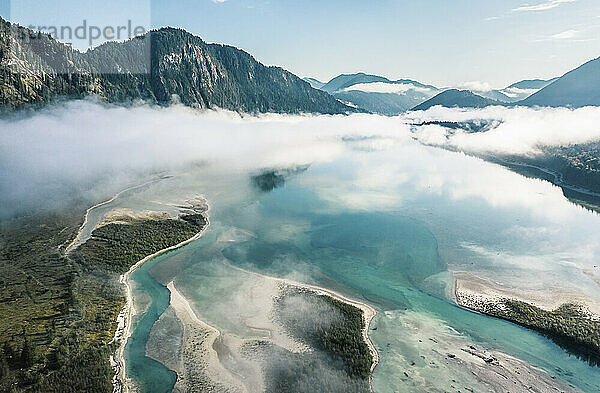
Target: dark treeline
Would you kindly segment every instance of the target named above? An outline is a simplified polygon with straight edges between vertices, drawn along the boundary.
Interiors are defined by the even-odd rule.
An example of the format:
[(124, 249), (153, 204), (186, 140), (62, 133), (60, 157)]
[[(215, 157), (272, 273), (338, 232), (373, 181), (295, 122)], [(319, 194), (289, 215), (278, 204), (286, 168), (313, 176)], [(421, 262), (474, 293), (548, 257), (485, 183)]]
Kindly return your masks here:
[(197, 214), (186, 216), (182, 220), (165, 219), (157, 220), (153, 219), (143, 220), (133, 219), (129, 224), (111, 223), (101, 226), (94, 230), (91, 238), (76, 251), (76, 256), (81, 259), (81, 263), (87, 266), (105, 266), (109, 269), (118, 273), (123, 273), (139, 260), (160, 250), (174, 245), (186, 240), (198, 233), (206, 223), (202, 215)]
[(600, 365), (600, 322), (589, 316), (581, 306), (570, 304), (564, 304), (552, 311), (547, 311), (533, 305), (524, 302), (511, 299), (503, 299), (499, 302), (481, 305), (477, 308), (486, 314), (507, 320), (536, 331), (546, 336), (569, 352), (595, 366)]

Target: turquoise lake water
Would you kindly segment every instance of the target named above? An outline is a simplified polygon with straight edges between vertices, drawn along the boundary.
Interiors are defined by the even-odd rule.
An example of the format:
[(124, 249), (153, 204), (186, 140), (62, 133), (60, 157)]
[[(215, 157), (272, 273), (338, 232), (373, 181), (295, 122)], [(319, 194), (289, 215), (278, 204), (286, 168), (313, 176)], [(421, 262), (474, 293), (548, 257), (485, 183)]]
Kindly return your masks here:
[[(211, 226), (204, 237), (178, 251), (162, 256), (138, 269), (132, 276), (140, 292), (145, 292), (152, 300), (150, 307), (137, 322), (126, 351), (128, 373), (147, 391), (169, 391), (175, 383), (175, 374), (143, 354), (150, 327), (168, 305), (170, 295), (163, 284), (174, 278), (185, 296), (202, 293), (197, 299), (190, 299), (196, 308), (208, 301), (218, 301), (218, 290), (209, 286), (212, 269), (232, 269), (218, 261), (224, 256), (232, 264), (267, 275), (290, 278), (335, 289), (355, 298), (365, 300), (381, 311), (372, 324), (382, 328), (370, 333), (381, 355), (380, 365), (375, 369), (373, 383), (377, 392), (396, 391), (399, 358), (412, 351), (411, 344), (402, 341), (403, 335), (382, 332), (402, 332), (405, 328), (396, 315), (437, 321), (455, 334), (487, 349), (500, 351), (526, 361), (587, 392), (600, 391), (600, 370), (569, 354), (546, 338), (518, 326), (459, 308), (447, 299), (452, 280), (447, 266), (457, 266), (511, 281), (516, 286), (537, 276), (535, 286), (562, 279), (558, 286), (571, 285), (574, 260), (585, 265), (596, 257), (595, 250), (579, 259), (568, 243), (572, 238), (593, 239), (593, 229), (600, 227), (598, 217), (572, 206), (546, 185), (532, 180), (532, 190), (518, 189), (524, 200), (512, 194), (505, 198), (486, 194), (487, 190), (469, 190), (469, 184), (452, 185), (457, 195), (417, 185), (426, 175), (407, 181), (395, 181), (390, 178), (380, 184), (360, 185), (356, 180), (357, 167), (363, 155), (358, 153), (343, 160), (315, 166), (287, 181), (286, 186), (261, 194), (250, 187), (247, 174), (236, 173), (227, 178), (193, 175), (171, 180), (155, 191), (148, 200), (169, 191), (184, 195), (200, 188), (211, 204)], [(241, 240), (229, 242), (221, 247), (214, 246), (219, 236), (234, 229), (250, 234)], [(524, 187), (523, 179), (500, 169), (505, 181)], [(542, 214), (537, 210), (545, 204), (556, 204), (555, 217)], [(446, 156), (455, 171), (458, 164), (456, 157)], [(543, 198), (535, 195), (539, 190), (547, 193)], [(499, 263), (496, 256), (502, 253), (504, 263)], [(594, 287), (588, 282), (582, 282), (581, 287)]]

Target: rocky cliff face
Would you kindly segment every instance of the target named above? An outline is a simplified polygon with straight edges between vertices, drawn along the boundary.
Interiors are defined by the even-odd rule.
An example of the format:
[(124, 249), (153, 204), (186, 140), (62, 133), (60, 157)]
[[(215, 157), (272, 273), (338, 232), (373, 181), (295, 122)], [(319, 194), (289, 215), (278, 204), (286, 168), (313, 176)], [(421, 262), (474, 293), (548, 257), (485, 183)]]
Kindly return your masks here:
[(264, 66), (247, 53), (230, 46), (206, 43), (201, 39), (181, 29), (167, 28), (153, 31), (125, 42), (110, 42), (83, 53), (51, 38), (0, 19), (0, 104), (6, 108), (14, 108), (43, 104), (60, 98), (69, 99), (95, 95), (108, 102), (124, 103), (139, 100), (166, 105), (177, 97), (185, 105), (200, 108), (222, 108), (241, 112), (314, 113), (326, 113), (330, 114), (351, 112), (355, 110), (342, 104), (325, 92), (314, 89), (306, 82), (281, 68)]

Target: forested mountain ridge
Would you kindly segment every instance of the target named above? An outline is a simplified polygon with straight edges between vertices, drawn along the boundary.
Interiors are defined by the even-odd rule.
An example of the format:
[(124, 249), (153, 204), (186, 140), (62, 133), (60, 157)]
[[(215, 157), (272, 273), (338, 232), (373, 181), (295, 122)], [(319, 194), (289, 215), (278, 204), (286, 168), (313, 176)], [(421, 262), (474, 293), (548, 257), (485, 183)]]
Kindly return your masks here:
[(120, 103), (141, 100), (159, 104), (167, 104), (173, 101), (175, 94), (184, 105), (200, 108), (222, 108), (241, 112), (314, 113), (338, 114), (355, 111), (324, 92), (314, 89), (306, 82), (282, 68), (262, 65), (246, 52), (227, 45), (209, 44), (182, 29), (162, 28), (124, 42), (108, 42), (84, 53), (77, 51), (45, 34), (39, 33), (0, 19), (0, 106), (14, 108), (46, 103), (59, 98), (80, 98), (90, 95), (95, 95), (108, 102)]

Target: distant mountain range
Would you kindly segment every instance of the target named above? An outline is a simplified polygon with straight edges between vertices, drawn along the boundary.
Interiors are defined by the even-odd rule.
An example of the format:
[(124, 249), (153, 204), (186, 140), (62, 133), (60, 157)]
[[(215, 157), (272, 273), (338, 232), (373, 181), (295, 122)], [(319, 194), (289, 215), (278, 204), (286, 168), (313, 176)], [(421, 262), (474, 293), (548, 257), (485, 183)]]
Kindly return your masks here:
[[(357, 111), (343, 104), (325, 92), (313, 88), (306, 82), (282, 68), (264, 66), (247, 53), (231, 46), (207, 43), (182, 29), (164, 28), (124, 42), (109, 42), (83, 53), (46, 35), (10, 23), (0, 18), (0, 106), (4, 109), (43, 104), (58, 99), (80, 98), (93, 94), (108, 102), (127, 102), (139, 100), (165, 105), (176, 99), (186, 105), (199, 108), (222, 108), (241, 112), (314, 113), (335, 114)], [(147, 52), (147, 59), (139, 57)]]
[(521, 105), (532, 106), (547, 106), (552, 107), (567, 106), (576, 108), (586, 106), (600, 106), (600, 57), (586, 63), (559, 78), (532, 95), (520, 102)]
[(519, 101), (507, 102), (500, 100), (490, 100), (490, 96), (462, 91), (445, 91), (425, 102), (414, 107), (413, 110), (422, 110), (437, 105), (449, 107), (479, 107), (493, 105), (515, 106), (566, 107), (577, 108), (585, 106), (600, 106), (600, 57), (588, 62), (558, 78), (547, 80), (525, 80), (511, 85), (501, 91), (517, 96), (521, 94), (528, 95)]
[[(589, 105), (600, 105), (600, 58), (593, 60), (558, 78), (547, 80), (524, 80), (496, 90), (463, 90), (440, 88), (409, 79), (391, 80), (381, 76), (362, 73), (342, 74), (325, 83), (313, 78), (301, 79), (280, 67), (264, 66), (247, 53), (231, 46), (207, 43), (182, 29), (162, 28), (124, 42), (109, 42), (83, 53), (46, 35), (10, 23), (0, 18), (0, 110), (40, 105), (54, 100), (78, 98), (94, 95), (108, 102), (128, 103), (138, 100), (164, 105), (176, 101), (196, 108), (222, 108), (241, 112), (312, 113), (334, 114), (366, 111), (386, 115), (396, 115), (412, 109), (421, 109), (437, 105), (456, 107), (481, 107), (491, 105), (555, 106), (579, 107)], [(147, 59), (139, 60), (140, 53), (147, 53)]]
[(500, 91), (504, 94), (508, 96), (512, 100), (508, 102), (515, 102), (520, 101), (535, 93), (548, 85), (559, 78), (553, 78), (548, 80), (537, 79), (529, 80), (525, 80), (511, 84), (511, 85)]
[(451, 107), (458, 107), (481, 108), (493, 105), (503, 105), (501, 101), (494, 100), (477, 95), (468, 90), (451, 89), (442, 92), (430, 99), (412, 108), (412, 110), (426, 110), (434, 106)]
[(520, 101), (526, 98), (556, 80), (558, 78), (554, 78), (549, 80), (543, 80), (539, 79), (531, 80), (525, 80), (514, 83), (507, 87), (502, 89), (484, 90), (468, 89), (473, 93), (485, 98), (506, 103), (512, 103)]
[(401, 79), (393, 81), (381, 76), (359, 73), (353, 74), (342, 74), (319, 86), (320, 81), (310, 78), (304, 78), (313, 86), (329, 93), (347, 105), (360, 108), (370, 112), (386, 115), (396, 115), (406, 111), (441, 91), (436, 87), (407, 79)]
[(483, 107), (491, 105), (517, 105), (524, 99), (557, 80), (558, 78), (547, 80), (536, 79), (519, 81), (501, 89), (488, 90), (440, 88), (409, 79), (391, 80), (381, 76), (361, 73), (342, 74), (325, 83), (313, 78), (303, 78), (313, 87), (328, 92), (344, 104), (378, 114), (394, 116), (413, 109), (417, 110), (437, 105), (452, 107)]

